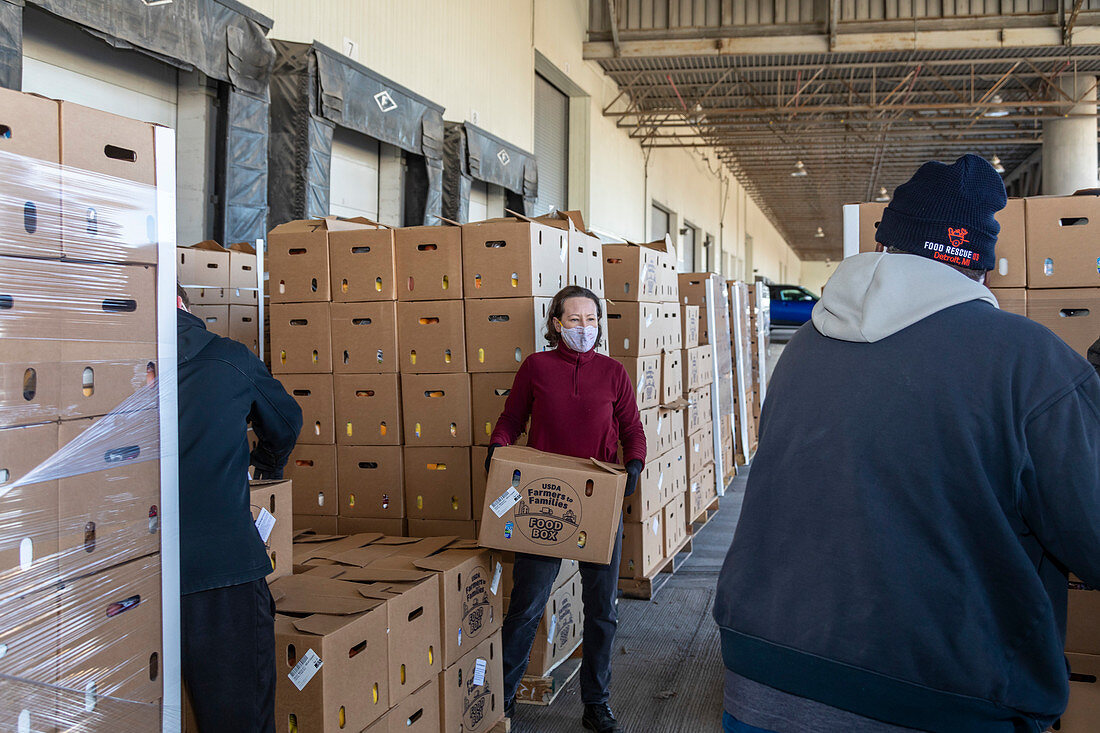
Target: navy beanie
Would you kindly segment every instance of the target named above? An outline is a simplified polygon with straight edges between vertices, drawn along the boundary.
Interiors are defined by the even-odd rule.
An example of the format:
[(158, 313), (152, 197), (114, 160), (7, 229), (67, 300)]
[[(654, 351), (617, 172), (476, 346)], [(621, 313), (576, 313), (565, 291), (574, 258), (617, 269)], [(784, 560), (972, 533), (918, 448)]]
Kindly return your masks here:
[(875, 235), (876, 242), (961, 267), (990, 270), (995, 266), (995, 244), (1001, 228), (994, 215), (1008, 204), (1002, 178), (984, 158), (968, 153), (949, 165), (934, 161), (923, 164), (910, 180), (896, 188), (891, 202), (885, 209)]

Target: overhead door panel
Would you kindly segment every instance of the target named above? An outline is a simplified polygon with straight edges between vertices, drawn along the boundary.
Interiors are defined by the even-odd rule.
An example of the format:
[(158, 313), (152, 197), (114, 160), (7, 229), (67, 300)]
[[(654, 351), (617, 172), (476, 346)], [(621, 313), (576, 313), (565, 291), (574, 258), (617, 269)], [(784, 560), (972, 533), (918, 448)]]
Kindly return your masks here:
[(561, 210), (567, 209), (568, 153), (568, 97), (542, 77), (535, 75), (535, 100), (534, 151), (538, 165), (538, 198), (535, 213), (542, 214), (554, 208)]
[(330, 214), (343, 217), (365, 217), (372, 220), (378, 220), (379, 200), (379, 142), (358, 132), (337, 127), (334, 134), (331, 159), (330, 188)]

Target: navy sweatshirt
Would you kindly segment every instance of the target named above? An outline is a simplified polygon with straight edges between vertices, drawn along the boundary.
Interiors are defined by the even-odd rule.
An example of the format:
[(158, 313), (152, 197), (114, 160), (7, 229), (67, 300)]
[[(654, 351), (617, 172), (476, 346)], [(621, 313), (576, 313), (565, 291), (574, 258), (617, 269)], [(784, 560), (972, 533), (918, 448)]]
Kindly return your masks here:
[(990, 292), (944, 265), (912, 255), (867, 254), (842, 262), (809, 322), (791, 340), (775, 369), (762, 415), (758, 453), (753, 462), (740, 521), (720, 576), (715, 612), (727, 669), (769, 687), (889, 724), (931, 731), (1043, 731), (1065, 708), (1069, 688), (1063, 653), (1068, 570), (1100, 586), (1100, 381), (1090, 365), (1043, 326), (997, 309)]
[[(281, 470), (296, 442), (303, 421), (298, 404), (270, 374), (264, 364), (241, 343), (209, 333), (201, 319), (181, 310), (177, 316), (178, 361), (179, 473), (181, 557), (181, 592), (185, 594), (244, 583), (263, 578), (271, 571), (271, 564), (251, 516), (248, 469), (250, 464), (270, 472)], [(246, 431), (250, 421), (259, 443), (250, 457)]]

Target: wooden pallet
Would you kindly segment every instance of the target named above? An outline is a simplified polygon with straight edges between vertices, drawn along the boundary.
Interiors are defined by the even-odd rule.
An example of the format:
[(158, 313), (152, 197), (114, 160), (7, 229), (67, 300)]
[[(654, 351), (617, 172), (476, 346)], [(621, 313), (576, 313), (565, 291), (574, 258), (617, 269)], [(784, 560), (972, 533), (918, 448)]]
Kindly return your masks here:
[(488, 733), (511, 733), (511, 722), (509, 718), (504, 718), (498, 722)]
[(646, 577), (637, 579), (619, 578), (619, 589), (623, 597), (644, 600), (651, 600), (692, 555), (692, 538), (689, 534), (677, 549)]
[(542, 676), (523, 675), (515, 697), (517, 703), (546, 706), (551, 704), (561, 691), (579, 672), (583, 648), (580, 639), (577, 645), (567, 657), (554, 666), (547, 674)]
[(688, 528), (689, 535), (693, 536), (709, 523), (712, 518), (717, 514), (719, 507), (719, 499), (715, 498), (712, 504), (701, 511), (697, 517), (692, 520), (691, 524)]

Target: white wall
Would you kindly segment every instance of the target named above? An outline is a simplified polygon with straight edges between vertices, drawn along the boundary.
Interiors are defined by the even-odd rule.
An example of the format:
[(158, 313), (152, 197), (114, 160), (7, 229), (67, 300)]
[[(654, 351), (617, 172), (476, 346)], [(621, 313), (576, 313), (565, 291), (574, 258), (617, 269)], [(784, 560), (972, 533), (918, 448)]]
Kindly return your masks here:
[(801, 268), (802, 275), (800, 280), (793, 280), (816, 294), (820, 295), (825, 284), (832, 275), (836, 268), (838, 262), (834, 261), (827, 262), (821, 261), (804, 261)]
[[(397, 3), (332, 0), (305, 4), (299, 0), (245, 0), (247, 4), (276, 20), (270, 37), (303, 42), (317, 41), (341, 51), (346, 37), (359, 45), (357, 61), (445, 107), (444, 119), (474, 121), (485, 129), (528, 151), (533, 147), (535, 49), (588, 95), (587, 225), (637, 242), (648, 237), (650, 202), (654, 200), (676, 212), (679, 226), (686, 220), (721, 242), (722, 254), (717, 263), (725, 276), (752, 279), (753, 273), (792, 283), (801, 278), (801, 262), (736, 181), (722, 182), (713, 152), (707, 164), (699, 151), (653, 150), (647, 163), (639, 142), (602, 112), (620, 91), (595, 63), (582, 59), (587, 30), (588, 0), (407, 0)], [(740, 272), (725, 272), (728, 252), (745, 264)], [(753, 241), (753, 252), (746, 252), (746, 234)], [(573, 97), (571, 104), (584, 103), (585, 97)]]

